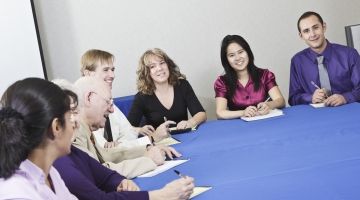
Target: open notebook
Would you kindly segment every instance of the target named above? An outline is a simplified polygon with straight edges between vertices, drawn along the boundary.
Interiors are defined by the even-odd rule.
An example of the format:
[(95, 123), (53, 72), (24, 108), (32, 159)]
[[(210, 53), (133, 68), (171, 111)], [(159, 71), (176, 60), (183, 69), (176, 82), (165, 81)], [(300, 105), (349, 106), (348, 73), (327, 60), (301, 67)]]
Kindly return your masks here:
[(279, 116), (284, 115), (282, 110), (278, 109), (272, 109), (274, 110), (270, 110), (270, 112), (268, 114), (264, 115), (257, 116), (251, 117), (241, 117), (242, 120), (247, 121), (252, 121), (264, 119), (269, 118), (275, 117)]

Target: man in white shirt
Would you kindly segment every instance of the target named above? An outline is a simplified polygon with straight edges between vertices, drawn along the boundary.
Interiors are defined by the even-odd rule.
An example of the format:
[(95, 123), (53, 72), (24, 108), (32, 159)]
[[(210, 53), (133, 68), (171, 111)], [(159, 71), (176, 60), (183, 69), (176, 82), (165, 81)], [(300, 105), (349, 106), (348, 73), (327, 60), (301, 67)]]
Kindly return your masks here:
[[(143, 144), (143, 142), (148, 143), (152, 142), (149, 138), (153, 137), (154, 140), (158, 141), (168, 136), (169, 132), (168, 125), (176, 122), (168, 121), (159, 126), (156, 130), (150, 125), (146, 125), (142, 127), (133, 127), (129, 122), (123, 113), (114, 105), (114, 112), (109, 115), (111, 130), (112, 141), (107, 141), (104, 137), (104, 129), (102, 128), (94, 132), (97, 141), (102, 147), (108, 148), (116, 146), (120, 143), (123, 146), (129, 147), (139, 145), (139, 143)], [(81, 59), (81, 76), (92, 76), (98, 79), (105, 81), (109, 86), (112, 90), (112, 84), (114, 80), (115, 76), (114, 57), (111, 53), (104, 51), (95, 49), (91, 49), (84, 53)], [(141, 142), (137, 141), (139, 134), (149, 136)]]

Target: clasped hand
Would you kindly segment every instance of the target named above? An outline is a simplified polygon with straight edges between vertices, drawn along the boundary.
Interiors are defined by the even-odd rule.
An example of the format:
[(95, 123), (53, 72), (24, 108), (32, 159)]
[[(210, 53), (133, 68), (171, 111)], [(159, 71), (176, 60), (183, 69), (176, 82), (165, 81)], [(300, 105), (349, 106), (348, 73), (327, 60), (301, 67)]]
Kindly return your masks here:
[(257, 104), (256, 108), (255, 106), (248, 106), (244, 111), (244, 116), (247, 117), (253, 117), (255, 116), (268, 114), (270, 112), (270, 108), (266, 102), (262, 102), (258, 104)]
[(324, 88), (320, 89), (316, 89), (312, 97), (312, 103), (324, 103), (326, 107), (327, 106), (339, 106), (347, 103), (347, 102), (343, 95), (338, 94), (334, 94), (329, 96)]

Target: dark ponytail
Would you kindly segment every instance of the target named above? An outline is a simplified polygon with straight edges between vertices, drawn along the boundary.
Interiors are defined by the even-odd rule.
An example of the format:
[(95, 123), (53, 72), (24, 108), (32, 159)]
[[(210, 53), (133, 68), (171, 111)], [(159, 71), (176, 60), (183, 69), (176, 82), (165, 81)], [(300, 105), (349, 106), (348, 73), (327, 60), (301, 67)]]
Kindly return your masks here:
[(53, 83), (39, 78), (28, 78), (23, 80), (15, 82), (6, 90), (1, 99), (0, 122), (0, 178), (9, 178), (18, 169), (21, 162), (26, 159), (33, 149), (37, 147), (47, 139), (54, 139), (53, 132), (49, 128), (54, 118), (58, 118), (62, 126), (65, 122), (64, 115), (69, 110), (71, 101), (67, 93)]
[(0, 176), (6, 178), (10, 177), (15, 171), (18, 167), (22, 161), (26, 159), (28, 150), (27, 137), (26, 139), (25, 134), (26, 130), (23, 118), (20, 113), (15, 110), (11, 108), (6, 107), (0, 110), (0, 171)]

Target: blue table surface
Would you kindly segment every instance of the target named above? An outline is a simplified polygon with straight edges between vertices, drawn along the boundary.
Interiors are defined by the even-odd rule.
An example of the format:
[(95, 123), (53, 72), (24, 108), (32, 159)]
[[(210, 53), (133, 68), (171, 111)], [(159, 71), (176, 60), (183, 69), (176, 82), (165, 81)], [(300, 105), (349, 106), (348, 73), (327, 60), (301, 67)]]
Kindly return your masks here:
[[(293, 106), (283, 110), (285, 115), (273, 118), (250, 122), (245, 122), (239, 119), (229, 120), (219, 120), (209, 121), (201, 125), (196, 131), (174, 136), (183, 143), (173, 146), (191, 161), (175, 167), (182, 173), (194, 177), (196, 186), (208, 185), (214, 188), (194, 198), (199, 200), (212, 199), (269, 199), (273, 200), (286, 199), (343, 200), (347, 199), (360, 200), (360, 103), (353, 103), (339, 107), (313, 108), (307, 105)], [(151, 190), (161, 188), (167, 183), (179, 177), (171, 169), (156, 176), (149, 178), (138, 178), (134, 181), (144, 190)]]

